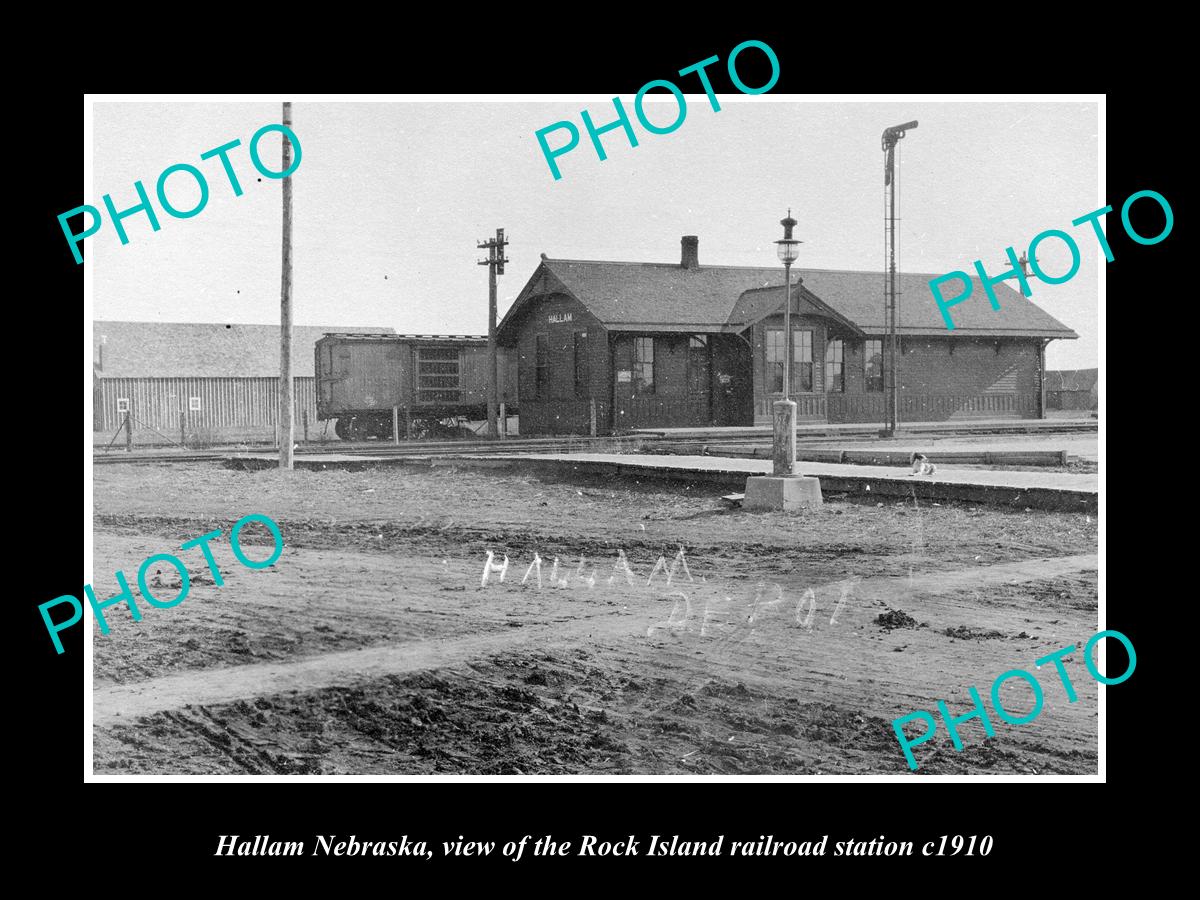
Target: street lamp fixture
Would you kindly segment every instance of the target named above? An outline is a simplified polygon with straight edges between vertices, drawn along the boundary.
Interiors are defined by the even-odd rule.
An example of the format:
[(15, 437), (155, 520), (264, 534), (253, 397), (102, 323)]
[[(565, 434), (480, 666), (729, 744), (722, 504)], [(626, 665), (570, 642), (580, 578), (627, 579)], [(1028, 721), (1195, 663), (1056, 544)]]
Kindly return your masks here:
[(784, 226), (784, 235), (783, 239), (776, 241), (778, 257), (786, 266), (790, 266), (798, 257), (798, 245), (802, 242), (792, 237), (794, 227), (798, 222), (791, 216), (789, 207), (788, 216), (779, 223)]

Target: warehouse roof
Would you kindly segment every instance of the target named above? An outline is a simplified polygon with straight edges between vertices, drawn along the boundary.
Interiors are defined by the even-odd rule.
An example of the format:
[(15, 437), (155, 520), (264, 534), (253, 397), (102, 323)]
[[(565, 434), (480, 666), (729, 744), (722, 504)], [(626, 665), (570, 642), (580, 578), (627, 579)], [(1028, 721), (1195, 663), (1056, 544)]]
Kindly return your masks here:
[[(622, 330), (709, 331), (739, 331), (768, 314), (783, 308), (783, 267), (697, 266), (685, 267), (677, 263), (642, 263), (544, 258), (504, 318), (501, 329), (514, 321), (529, 298), (559, 290), (577, 298), (607, 327)], [(994, 312), (978, 278), (974, 278), (972, 298), (952, 308), (956, 336), (1030, 336), (1075, 338), (1074, 332), (1004, 282), (994, 287), (1002, 309)], [(883, 333), (884, 273), (795, 268), (792, 275), (802, 277), (804, 289), (830, 312), (868, 334)], [(927, 284), (938, 275), (907, 273), (897, 275), (901, 299), (901, 333), (940, 335), (950, 334)]]
[(450, 341), (465, 343), (485, 343), (488, 339), (486, 335), (464, 335), (406, 334), (371, 332), (327, 332), (324, 337), (337, 340), (371, 342), (391, 341), (409, 343), (444, 343)]
[[(96, 320), (93, 324), (93, 364), (95, 373), (102, 377), (278, 377), (280, 360), (280, 325), (106, 321)], [(293, 327), (292, 354), (293, 374), (298, 377), (314, 376), (314, 345), (325, 333), (351, 330), (343, 326), (333, 327), (297, 325)], [(393, 328), (353, 328), (356, 333), (395, 333)]]

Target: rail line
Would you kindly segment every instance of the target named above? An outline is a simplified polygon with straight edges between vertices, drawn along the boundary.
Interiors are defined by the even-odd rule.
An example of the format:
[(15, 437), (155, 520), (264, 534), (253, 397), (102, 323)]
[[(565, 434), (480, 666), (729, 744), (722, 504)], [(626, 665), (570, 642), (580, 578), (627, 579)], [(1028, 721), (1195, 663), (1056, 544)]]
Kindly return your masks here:
[[(615, 451), (634, 449), (646, 443), (660, 443), (653, 438), (641, 436), (632, 438), (512, 439), (501, 441), (449, 441), (431, 442), (405, 441), (398, 444), (383, 442), (368, 444), (341, 442), (299, 445), (295, 452), (297, 456), (326, 453), (366, 457), (381, 456), (443, 456), (511, 453), (526, 450), (532, 452), (565, 452), (604, 449)], [(93, 464), (184, 462), (222, 459), (238, 453), (255, 453), (272, 452), (275, 448), (271, 443), (196, 451), (165, 451), (158, 449), (148, 450), (93, 452)]]
[[(349, 442), (337, 441), (298, 443), (296, 455), (327, 453), (367, 457), (380, 456), (439, 456), (503, 454), (525, 451), (542, 453), (565, 452), (627, 451), (645, 448), (665, 452), (689, 452), (698, 455), (714, 447), (744, 448), (757, 444), (769, 445), (770, 435), (707, 433), (698, 431), (694, 435), (682, 436), (648, 433), (590, 438), (578, 436), (543, 438), (514, 437), (504, 440), (454, 441)], [(128, 451), (116, 449), (93, 451), (93, 464), (189, 462), (221, 459), (240, 452), (271, 452), (274, 448), (272, 441), (201, 450), (165, 450), (159, 447)], [(859, 432), (840, 432), (824, 431), (798, 434), (797, 445), (831, 442), (850, 443), (873, 441), (877, 435), (865, 429)], [(922, 433), (926, 436), (983, 435), (1023, 433), (1018, 426), (998, 425), (988, 429), (966, 426), (960, 428), (942, 427)], [(1096, 430), (1096, 423), (1065, 422), (1061, 425), (1038, 427), (1038, 434), (1065, 434)]]

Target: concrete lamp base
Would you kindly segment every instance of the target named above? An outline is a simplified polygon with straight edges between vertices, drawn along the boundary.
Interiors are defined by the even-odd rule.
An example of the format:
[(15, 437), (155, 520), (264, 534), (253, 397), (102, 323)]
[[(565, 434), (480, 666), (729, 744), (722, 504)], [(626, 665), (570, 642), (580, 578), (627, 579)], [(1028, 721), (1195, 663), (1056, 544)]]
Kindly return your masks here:
[(781, 510), (787, 513), (823, 505), (823, 498), (818, 477), (797, 475), (785, 476), (748, 476), (742, 508), (750, 510)]
[(773, 472), (770, 476), (748, 476), (742, 507), (749, 510), (779, 510), (790, 512), (818, 506), (824, 503), (818, 478), (795, 474), (796, 444), (796, 402), (789, 400), (778, 400), (773, 405)]

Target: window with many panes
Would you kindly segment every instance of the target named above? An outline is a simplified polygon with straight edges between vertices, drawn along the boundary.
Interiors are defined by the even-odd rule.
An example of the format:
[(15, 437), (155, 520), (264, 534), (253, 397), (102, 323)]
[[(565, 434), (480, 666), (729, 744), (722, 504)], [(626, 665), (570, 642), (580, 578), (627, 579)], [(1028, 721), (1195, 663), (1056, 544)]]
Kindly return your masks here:
[(689, 340), (687, 363), (687, 382), (689, 396), (705, 395), (709, 389), (709, 352), (708, 337), (704, 335), (692, 335)]
[(785, 346), (783, 340), (783, 330), (768, 328), (765, 333), (766, 390), (770, 393), (782, 393), (783, 389), (785, 358)]
[[(790, 388), (792, 392), (811, 392), (813, 388), (813, 332), (809, 330), (797, 330), (793, 329), (793, 368)], [(766, 352), (766, 386), (769, 393), (782, 393), (785, 361), (784, 329), (770, 328), (765, 330)]]
[(651, 394), (655, 393), (654, 361), (655, 355), (653, 338), (639, 338), (634, 338), (634, 380), (633, 385), (635, 394)]
[(793, 335), (793, 363), (792, 388), (793, 392), (810, 392), (814, 390), (813, 332), (809, 330), (794, 330)]
[(540, 400), (548, 399), (549, 376), (548, 363), (548, 335), (538, 333), (535, 337), (535, 379), (534, 392), (535, 398)]
[(845, 388), (844, 369), (844, 342), (840, 339), (831, 339), (827, 344), (825, 359), (825, 392), (844, 392)]
[(417, 386), (419, 402), (459, 402), (460, 375), (458, 348), (417, 348)]
[(576, 398), (585, 398), (589, 396), (589, 373), (587, 351), (587, 332), (575, 332), (573, 336), (574, 368), (574, 390)]
[(864, 341), (864, 363), (865, 391), (870, 392), (884, 392), (883, 348), (883, 341), (878, 339)]

